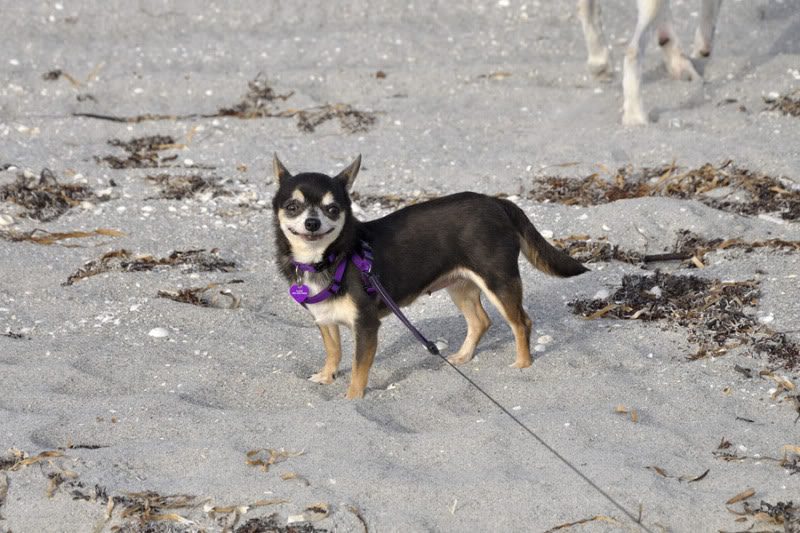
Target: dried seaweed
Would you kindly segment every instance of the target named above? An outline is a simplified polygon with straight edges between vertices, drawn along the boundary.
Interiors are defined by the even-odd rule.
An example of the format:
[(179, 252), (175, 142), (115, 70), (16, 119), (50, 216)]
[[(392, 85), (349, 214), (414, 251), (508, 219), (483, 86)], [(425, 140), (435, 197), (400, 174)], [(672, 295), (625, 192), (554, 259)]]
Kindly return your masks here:
[(770, 239), (763, 241), (745, 241), (741, 238), (725, 239), (718, 238), (707, 239), (688, 230), (678, 230), (673, 259), (687, 260), (686, 265), (691, 268), (704, 266), (705, 255), (712, 251), (731, 249), (740, 249), (750, 253), (759, 248), (769, 248), (791, 252), (800, 252), (800, 241), (789, 241), (777, 238)]
[(160, 266), (181, 267), (186, 273), (197, 272), (211, 272), (215, 271), (228, 272), (235, 270), (236, 266), (234, 262), (222, 260), (217, 254), (219, 250), (215, 248), (208, 252), (204, 249), (200, 249), (181, 251), (173, 251), (167, 257), (155, 259), (150, 255), (141, 255), (133, 256), (129, 251), (122, 249), (108, 252), (98, 259), (87, 262), (81, 269), (69, 276), (62, 286), (68, 286), (77, 281), (102, 273), (113, 271), (131, 272), (140, 271), (150, 271)]
[[(283, 459), (300, 456), (303, 455), (304, 451), (296, 452), (288, 452), (283, 449), (278, 450), (271, 448), (264, 448), (247, 451), (246, 455), (246, 464), (249, 466), (258, 466), (262, 472), (268, 472), (271, 465), (278, 463)], [(259, 459), (253, 459), (262, 452), (267, 452), (269, 456), (267, 460)]]
[(95, 161), (105, 163), (110, 167), (114, 169), (137, 168), (156, 168), (162, 166), (162, 162), (174, 160), (176, 156), (163, 160), (157, 152), (179, 147), (172, 136), (155, 135), (136, 138), (126, 141), (115, 139), (108, 140), (108, 144), (112, 146), (122, 148), (128, 155), (124, 158), (113, 156), (95, 157)]
[[(753, 521), (749, 528), (743, 531), (750, 533), (754, 532), (753, 527), (757, 524), (760, 526), (776, 527), (780, 529), (770, 529), (768, 533), (800, 533), (800, 507), (795, 506), (792, 501), (771, 504), (762, 500), (758, 506), (753, 506), (748, 502), (743, 502), (741, 511), (737, 511), (729, 507), (728, 511), (738, 516), (737, 522), (747, 521), (749, 519)], [(736, 503), (729, 500), (728, 504)], [(755, 532), (758, 533), (765, 530), (760, 530)], [(726, 533), (724, 530), (719, 533)]]
[(66, 79), (71, 85), (76, 86), (80, 86), (80, 83), (75, 80), (72, 76), (60, 69), (55, 69), (42, 75), (42, 79), (46, 81), (56, 81), (62, 77)]
[[(21, 232), (0, 230), (0, 238), (12, 242), (29, 242), (41, 245), (50, 245), (55, 244), (62, 240), (74, 238), (84, 238), (96, 236), (124, 236), (127, 235), (118, 231), (100, 228), (90, 232), (75, 231), (69, 232), (50, 232), (37, 228), (27, 232)], [(63, 245), (67, 247), (77, 247), (80, 245)]]
[(83, 201), (102, 202), (109, 200), (109, 196), (97, 196), (88, 185), (80, 184), (62, 184), (58, 183), (52, 171), (46, 168), (41, 171), (39, 178), (34, 177), (28, 178), (21, 172), (14, 183), (0, 186), (0, 201), (14, 203), (27, 210), (19, 216), (35, 219), (44, 222), (49, 222), (58, 218), (72, 207), (80, 205)]
[[(152, 491), (136, 493), (124, 493), (113, 498), (113, 503), (123, 508), (118, 516), (123, 519), (134, 519), (140, 525), (144, 525), (150, 522), (173, 522), (183, 525), (196, 525), (194, 522), (180, 515), (176, 510), (190, 510), (202, 506), (206, 501), (197, 501), (194, 496), (183, 494), (162, 496)], [(129, 531), (139, 531), (135, 528)]]
[(789, 369), (800, 366), (800, 356), (797, 345), (784, 334), (777, 334), (759, 323), (754, 315), (745, 313), (745, 309), (754, 307), (760, 295), (758, 281), (730, 282), (713, 281), (692, 276), (676, 276), (656, 271), (652, 276), (628, 275), (623, 277), (621, 287), (609, 297), (601, 299), (581, 299), (569, 302), (574, 312), (590, 319), (603, 317), (621, 319), (635, 319), (648, 321), (663, 320), (669, 325), (677, 325), (689, 329), (688, 341), (700, 345), (700, 350), (690, 359), (698, 359), (710, 355), (719, 356), (736, 347), (750, 345), (755, 352), (767, 356), (769, 361)]
[[(8, 331), (4, 333), (1, 335), (12, 339), (24, 339), (25, 337), (23, 334), (15, 333), (11, 331)], [(0, 461), (2, 460), (1, 458)]]
[(241, 298), (235, 295), (228, 289), (222, 289), (209, 296), (206, 293), (223, 285), (243, 283), (243, 280), (233, 280), (226, 283), (216, 283), (201, 287), (182, 289), (176, 292), (163, 290), (158, 290), (158, 297), (170, 299), (181, 303), (185, 303), (205, 307), (217, 307), (217, 301), (219, 296), (224, 296), (230, 300), (229, 309), (235, 309), (240, 306)]
[(679, 476), (667, 474), (665, 470), (659, 467), (655, 466), (647, 466), (646, 469), (654, 471), (664, 478), (669, 478), (676, 479), (680, 482), (686, 481), (689, 483), (697, 482), (703, 480), (707, 476), (711, 469), (708, 469), (698, 476), (686, 475)]
[(311, 523), (298, 523), (286, 525), (279, 523), (279, 515), (276, 513), (268, 517), (262, 518), (254, 518), (249, 520), (236, 529), (234, 533), (327, 533), (328, 529), (314, 527)]
[(280, 112), (272, 104), (277, 100), (285, 101), (294, 95), (294, 91), (284, 94), (276, 94), (274, 90), (269, 84), (267, 80), (262, 78), (260, 73), (256, 78), (248, 83), (248, 91), (241, 102), (228, 108), (220, 108), (217, 113), (217, 116), (232, 116), (243, 119), (275, 117)]
[(145, 177), (148, 183), (159, 186), (160, 190), (158, 198), (163, 199), (176, 200), (180, 200), (197, 196), (203, 196), (209, 199), (216, 198), (222, 196), (230, 196), (233, 194), (224, 188), (224, 184), (227, 180), (217, 176), (204, 177), (198, 174), (188, 175), (171, 176), (166, 174)]
[[(595, 173), (581, 179), (574, 179), (559, 177), (547, 177), (537, 180), (528, 195), (529, 199), (584, 206), (599, 205), (625, 199), (662, 196), (683, 199), (695, 199), (713, 208), (749, 216), (765, 213), (779, 213), (783, 219), (793, 221), (800, 218), (800, 190), (788, 190), (779, 179), (760, 173), (737, 167), (729, 161), (717, 167), (710, 164), (682, 173), (676, 173), (674, 165), (651, 168), (646, 167), (636, 171), (627, 167), (619, 169), (609, 182)], [(732, 190), (722, 198), (708, 197), (706, 193), (725, 187)], [(744, 193), (747, 198), (739, 200), (726, 200), (734, 192)]]
[(583, 263), (609, 262), (614, 260), (636, 265), (642, 264), (645, 260), (645, 255), (636, 252), (621, 250), (618, 245), (611, 245), (604, 237), (594, 240), (587, 236), (569, 236), (564, 238), (551, 240), (554, 246), (568, 253), (570, 256)]
[(788, 116), (800, 117), (800, 89), (796, 89), (786, 94), (780, 95), (776, 98), (770, 97), (769, 96), (764, 98), (765, 103), (769, 105), (768, 110), (773, 111), (777, 110)]
[(297, 111), (297, 125), (300, 130), (309, 133), (313, 132), (319, 126), (325, 122), (335, 119), (339, 121), (340, 126), (345, 132), (350, 134), (368, 131), (375, 123), (377, 119), (377, 114), (373, 112), (366, 112), (358, 110), (347, 104), (336, 104), (316, 107)]
[[(324, 105), (301, 109), (281, 109), (275, 104), (278, 100), (285, 101), (294, 95), (294, 91), (284, 94), (278, 94), (260, 74), (252, 81), (248, 82), (248, 90), (241, 102), (229, 107), (219, 108), (216, 113), (206, 114), (169, 115), (163, 114), (145, 114), (129, 117), (90, 113), (73, 113), (74, 116), (125, 123), (135, 123), (154, 120), (189, 120), (199, 118), (235, 117), (241, 119), (274, 118), (286, 118), (297, 117), (297, 126), (302, 131), (310, 133), (323, 123), (337, 118), (341, 127), (347, 134), (366, 131), (376, 123), (378, 112), (359, 111), (348, 104)], [(117, 162), (109, 160), (109, 164), (116, 164)]]

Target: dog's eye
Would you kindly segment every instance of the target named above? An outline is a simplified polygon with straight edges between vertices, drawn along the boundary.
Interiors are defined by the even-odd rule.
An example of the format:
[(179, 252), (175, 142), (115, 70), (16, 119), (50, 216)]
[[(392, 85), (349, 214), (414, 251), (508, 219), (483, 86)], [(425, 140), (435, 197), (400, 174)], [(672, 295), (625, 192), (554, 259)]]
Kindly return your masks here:
[(326, 207), (326, 211), (328, 215), (333, 216), (338, 216), (340, 213), (340, 208), (336, 205), (330, 205)]
[(290, 214), (294, 214), (298, 212), (299, 208), (298, 204), (295, 202), (291, 202), (285, 206), (285, 208), (286, 212)]

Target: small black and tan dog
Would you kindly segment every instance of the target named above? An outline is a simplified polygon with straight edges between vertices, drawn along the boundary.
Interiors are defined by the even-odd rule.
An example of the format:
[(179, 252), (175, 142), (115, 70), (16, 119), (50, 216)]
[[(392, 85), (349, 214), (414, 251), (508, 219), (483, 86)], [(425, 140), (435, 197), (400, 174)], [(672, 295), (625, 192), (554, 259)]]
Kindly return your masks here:
[(382, 318), (391, 312), (388, 306), (366, 287), (361, 270), (352, 263), (371, 247), (373, 268), (391, 298), (401, 307), (412, 303), (419, 295), (445, 288), (467, 321), (467, 336), (459, 351), (448, 358), (453, 364), (470, 362), (477, 344), (491, 323), (481, 304), (480, 295), (482, 290), (510, 325), (516, 341), (516, 356), (512, 367), (523, 368), (531, 365), (529, 340), (532, 323), (522, 305), (523, 289), (518, 266), (520, 250), (531, 264), (547, 274), (563, 277), (575, 276), (588, 270), (577, 261), (550, 245), (539, 233), (521, 209), (510, 201), (471, 192), (460, 193), (409, 206), (377, 220), (362, 222), (354, 218), (348, 193), (360, 168), (361, 156), (334, 178), (318, 173), (291, 174), (275, 155), (274, 171), (279, 187), (273, 201), (275, 232), (280, 272), (293, 284), (290, 293), (312, 313), (320, 330), (327, 354), (323, 370), (309, 378), (314, 382), (330, 384), (336, 375), (341, 358), (339, 325), (348, 326), (355, 334), (355, 355), (347, 398), (362, 398), (367, 384), (368, 374), (376, 352), (378, 331)]

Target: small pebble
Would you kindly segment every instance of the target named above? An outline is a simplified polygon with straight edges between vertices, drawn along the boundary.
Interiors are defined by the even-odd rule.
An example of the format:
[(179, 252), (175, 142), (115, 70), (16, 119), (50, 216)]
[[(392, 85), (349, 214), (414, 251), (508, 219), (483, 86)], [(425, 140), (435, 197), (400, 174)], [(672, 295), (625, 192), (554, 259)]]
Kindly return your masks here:
[(149, 331), (148, 335), (155, 338), (162, 338), (167, 337), (169, 336), (169, 332), (166, 328), (160, 327), (156, 327), (158, 328), (154, 328)]
[(10, 215), (4, 214), (0, 214), (0, 226), (5, 226), (12, 225), (15, 223), (13, 217)]
[(769, 315), (759, 317), (758, 320), (760, 323), (765, 324), (772, 322), (774, 320), (774, 316), (771, 312)]
[(553, 238), (554, 233), (550, 230), (545, 230), (541, 231), (541, 234), (544, 238), (549, 239)]
[(536, 342), (539, 344), (548, 344), (552, 342), (553, 338), (549, 335), (543, 335), (538, 338)]
[(535, 344), (534, 351), (537, 352), (544, 352), (546, 348), (545, 345), (541, 344), (537, 344), (536, 346)]
[(442, 340), (437, 340), (435, 343), (436, 347), (441, 351), (445, 351), (448, 347), (448, 343)]

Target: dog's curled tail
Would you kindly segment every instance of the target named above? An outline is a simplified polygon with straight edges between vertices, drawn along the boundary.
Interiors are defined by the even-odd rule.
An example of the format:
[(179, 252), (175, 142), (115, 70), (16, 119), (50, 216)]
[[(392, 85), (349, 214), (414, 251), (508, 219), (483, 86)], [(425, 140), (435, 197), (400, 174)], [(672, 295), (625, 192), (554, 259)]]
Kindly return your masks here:
[(539, 233), (521, 208), (512, 202), (501, 198), (500, 202), (520, 233), (521, 249), (523, 254), (533, 266), (544, 273), (560, 277), (572, 277), (588, 271), (582, 264), (564, 252), (555, 248)]

